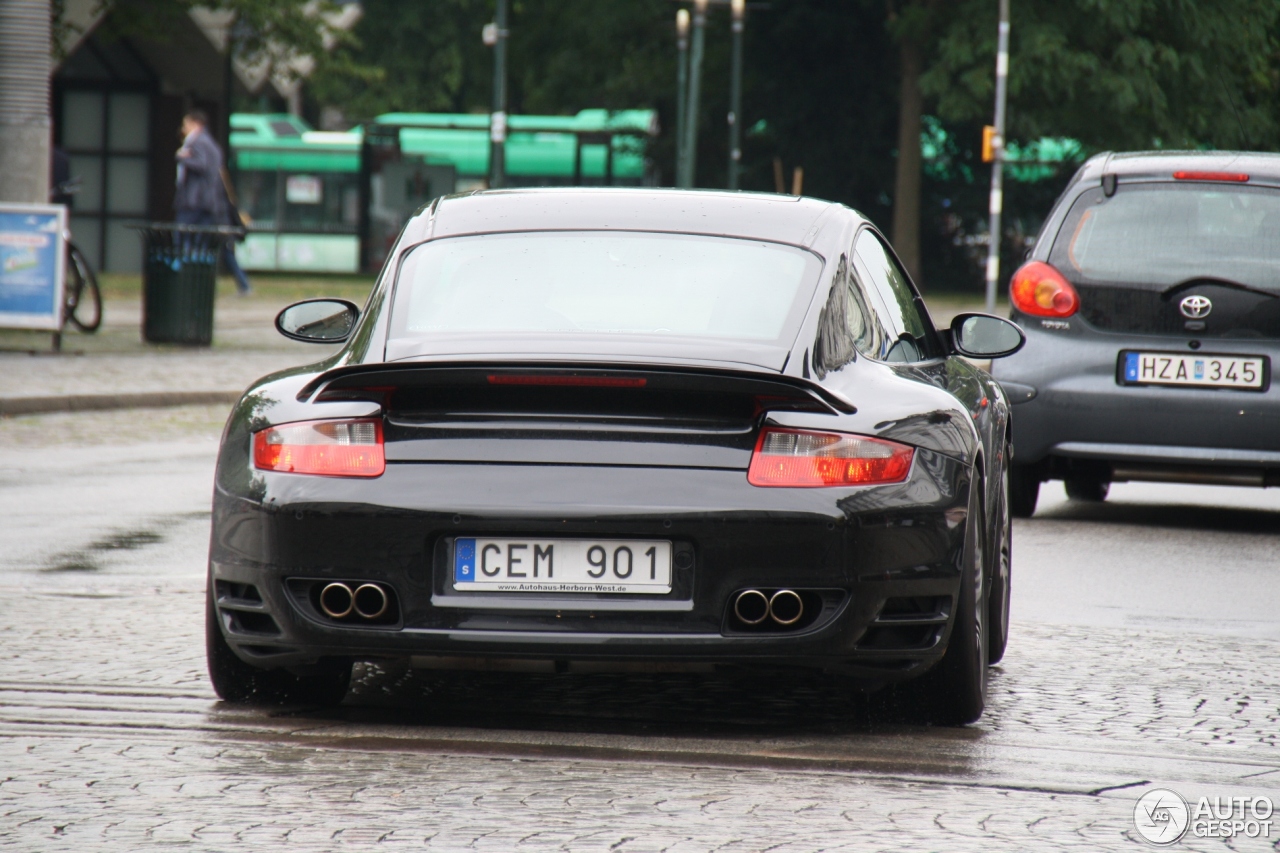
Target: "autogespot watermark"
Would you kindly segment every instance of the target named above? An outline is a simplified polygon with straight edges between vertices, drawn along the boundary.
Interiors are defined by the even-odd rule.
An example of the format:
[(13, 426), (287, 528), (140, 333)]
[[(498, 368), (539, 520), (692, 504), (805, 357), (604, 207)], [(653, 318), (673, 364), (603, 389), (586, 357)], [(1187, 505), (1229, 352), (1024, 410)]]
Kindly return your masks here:
[(1242, 836), (1253, 838), (1271, 838), (1273, 826), (1273, 802), (1269, 796), (1200, 796), (1193, 805), (1176, 792), (1157, 787), (1142, 794), (1135, 805), (1133, 815), (1135, 828), (1144, 840), (1156, 846), (1168, 846), (1176, 843), (1189, 834), (1193, 837), (1227, 839)]

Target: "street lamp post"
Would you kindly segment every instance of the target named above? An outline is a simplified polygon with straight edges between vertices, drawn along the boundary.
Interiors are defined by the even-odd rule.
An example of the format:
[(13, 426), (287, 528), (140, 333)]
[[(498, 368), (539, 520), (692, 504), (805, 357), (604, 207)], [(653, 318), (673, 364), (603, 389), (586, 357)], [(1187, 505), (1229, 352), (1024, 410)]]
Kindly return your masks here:
[(985, 306), (988, 313), (995, 311), (997, 282), (999, 275), (1002, 207), (1003, 203), (1003, 165), (1005, 156), (1006, 102), (1007, 93), (1009, 25), (1009, 0), (1000, 0), (996, 72), (995, 130), (993, 141), (993, 160), (989, 206), (990, 233), (986, 271), (986, 292)]
[(680, 182), (681, 187), (690, 188), (694, 186), (696, 169), (700, 85), (705, 43), (705, 29), (708, 0), (694, 0), (693, 33), (690, 61), (690, 80), (686, 111), (684, 173)]
[(685, 138), (686, 134), (689, 62), (688, 58), (690, 18), (688, 10), (682, 8), (677, 11), (676, 23), (678, 59), (677, 72), (676, 130), (676, 184), (684, 187), (683, 180), (685, 169)]
[(500, 188), (505, 185), (505, 145), (507, 130), (506, 48), (508, 36), (508, 18), (509, 0), (496, 0), (495, 22), (484, 28), (484, 42), (494, 48), (493, 106), (490, 127), (490, 156), (489, 187)]
[(738, 190), (741, 155), (740, 139), (741, 133), (741, 112), (745, 0), (731, 0), (732, 30), (732, 55), (730, 109), (727, 117), (729, 134), (728, 189)]

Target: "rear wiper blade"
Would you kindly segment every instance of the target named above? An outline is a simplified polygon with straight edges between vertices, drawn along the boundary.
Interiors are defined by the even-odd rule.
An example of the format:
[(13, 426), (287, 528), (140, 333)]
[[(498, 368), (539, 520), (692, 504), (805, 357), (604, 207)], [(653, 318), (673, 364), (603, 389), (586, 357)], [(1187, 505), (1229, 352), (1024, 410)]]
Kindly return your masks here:
[(1261, 295), (1273, 298), (1280, 298), (1280, 292), (1263, 289), (1239, 282), (1223, 278), (1207, 276), (1199, 276), (1174, 285), (1163, 291), (1161, 295), (1163, 299), (1167, 300), (1180, 292), (1204, 285), (1218, 286)]

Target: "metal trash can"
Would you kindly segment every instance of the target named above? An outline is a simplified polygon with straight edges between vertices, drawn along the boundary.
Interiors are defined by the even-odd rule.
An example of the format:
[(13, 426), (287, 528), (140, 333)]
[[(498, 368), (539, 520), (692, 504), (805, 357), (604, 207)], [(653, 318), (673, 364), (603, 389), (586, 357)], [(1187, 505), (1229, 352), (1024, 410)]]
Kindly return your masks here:
[(140, 232), (144, 244), (142, 337), (146, 342), (211, 345), (217, 265), (222, 246), (243, 231), (230, 226), (200, 226), (171, 223), (152, 223), (134, 228)]

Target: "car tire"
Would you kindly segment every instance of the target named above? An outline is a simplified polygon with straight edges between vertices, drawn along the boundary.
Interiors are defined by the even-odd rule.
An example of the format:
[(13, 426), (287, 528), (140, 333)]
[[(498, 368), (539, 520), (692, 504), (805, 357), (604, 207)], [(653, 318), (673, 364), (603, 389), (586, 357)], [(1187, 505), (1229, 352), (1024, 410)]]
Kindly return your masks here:
[(981, 717), (986, 704), (988, 659), (987, 586), (985, 582), (984, 543), (985, 522), (979, 485), (971, 489), (964, 548), (964, 569), (950, 637), (943, 659), (923, 677), (924, 697), (923, 715), (931, 722), (939, 725), (960, 726), (975, 722)]
[(987, 659), (989, 664), (996, 664), (1003, 658), (1008, 642), (1010, 603), (1011, 599), (1011, 523), (1009, 510), (1010, 486), (1009, 473), (1007, 467), (1002, 474), (1002, 490), (996, 514), (996, 523), (991, 541), (999, 545), (987, 549), (991, 566), (988, 588), (988, 654)]
[(1088, 502), (1104, 502), (1109, 492), (1109, 483), (1096, 477), (1071, 477), (1064, 481), (1065, 490), (1068, 497), (1073, 500)]
[(254, 705), (308, 705), (331, 706), (341, 702), (347, 691), (351, 675), (352, 663), (348, 660), (325, 659), (316, 666), (316, 673), (297, 675), (285, 669), (262, 669), (246, 663), (236, 656), (222, 633), (211, 584), (206, 593), (206, 646), (208, 670), (213, 687), (219, 698), (230, 703)]
[(1009, 505), (1011, 516), (1018, 518), (1031, 518), (1036, 510), (1041, 481), (1038, 473), (1034, 467), (1009, 463)]

